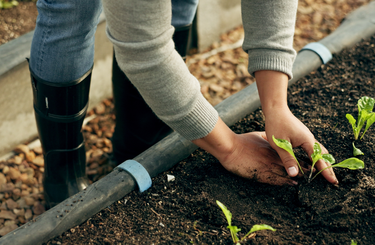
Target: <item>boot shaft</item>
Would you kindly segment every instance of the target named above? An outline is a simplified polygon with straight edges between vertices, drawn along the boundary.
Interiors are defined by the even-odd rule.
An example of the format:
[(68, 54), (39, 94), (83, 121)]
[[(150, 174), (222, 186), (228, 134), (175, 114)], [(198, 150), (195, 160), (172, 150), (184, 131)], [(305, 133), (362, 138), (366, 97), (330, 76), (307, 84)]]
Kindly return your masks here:
[(37, 77), (31, 72), (31, 79), (32, 83), (34, 108), (39, 135), (43, 150), (46, 154), (51, 150), (68, 150), (76, 148), (83, 143), (83, 137), (81, 131), (82, 125), (88, 106), (89, 93), (91, 74), (91, 70), (80, 79), (67, 83), (52, 83), (41, 79)]

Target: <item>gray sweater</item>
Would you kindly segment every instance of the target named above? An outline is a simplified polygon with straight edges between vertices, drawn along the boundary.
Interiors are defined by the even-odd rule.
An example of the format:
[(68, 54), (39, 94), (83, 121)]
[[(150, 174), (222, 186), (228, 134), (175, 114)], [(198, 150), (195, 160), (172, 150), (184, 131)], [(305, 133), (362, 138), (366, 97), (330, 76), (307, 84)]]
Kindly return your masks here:
[[(103, 4), (107, 22), (107, 34), (114, 46), (119, 66), (126, 74), (158, 117), (188, 140), (202, 138), (212, 131), (218, 119), (218, 113), (201, 94), (199, 81), (190, 73), (183, 60), (175, 50), (172, 38), (175, 29), (171, 25), (171, 0), (104, 0)], [(245, 39), (242, 47), (249, 55), (249, 65), (248, 69), (251, 75), (258, 70), (277, 70), (285, 73), (292, 77), (292, 67), (295, 56), (295, 52), (293, 48), (293, 38), (297, 5), (298, 0), (242, 0), (242, 15), (245, 32)]]

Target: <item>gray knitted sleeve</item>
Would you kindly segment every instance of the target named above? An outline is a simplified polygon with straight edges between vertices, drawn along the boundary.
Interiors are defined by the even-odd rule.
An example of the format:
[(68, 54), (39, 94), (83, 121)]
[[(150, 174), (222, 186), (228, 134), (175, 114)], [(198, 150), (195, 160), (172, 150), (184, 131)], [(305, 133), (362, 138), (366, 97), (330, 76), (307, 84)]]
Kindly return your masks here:
[(117, 59), (119, 66), (126, 74), (158, 117), (187, 139), (192, 140), (204, 137), (212, 131), (218, 120), (218, 113), (201, 94), (199, 81), (190, 73), (183, 60), (175, 50), (172, 38), (174, 29), (171, 25), (171, 0), (125, 0), (121, 1), (105, 0), (103, 4), (107, 21), (107, 35), (114, 45)]
[(260, 70), (276, 70), (287, 74), (291, 80), (293, 75), (292, 70), (293, 64), (296, 54), (293, 48), (293, 38), (295, 26), (296, 14), (298, 4), (298, 0), (242, 0), (242, 16), (245, 33), (245, 39), (243, 45), (243, 49), (249, 54), (249, 64), (248, 69), (250, 74), (254, 75), (254, 72)]

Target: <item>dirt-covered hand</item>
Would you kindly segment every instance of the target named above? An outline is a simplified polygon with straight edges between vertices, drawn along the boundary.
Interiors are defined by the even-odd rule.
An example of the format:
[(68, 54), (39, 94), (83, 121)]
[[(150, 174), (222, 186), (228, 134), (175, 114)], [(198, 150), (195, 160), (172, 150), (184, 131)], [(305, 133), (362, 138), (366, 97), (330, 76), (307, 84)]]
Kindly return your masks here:
[(277, 153), (270, 145), (266, 139), (266, 136), (264, 132), (255, 132), (243, 134), (235, 134), (220, 118), (212, 131), (205, 137), (191, 141), (196, 145), (209, 152), (218, 159), (224, 168), (233, 173), (239, 176), (250, 179), (254, 179), (259, 182), (266, 183), (273, 185), (281, 185), (288, 184), (293, 185), (298, 184), (290, 178), (285, 171), (282, 162)]
[(253, 179), (259, 182), (274, 185), (283, 185), (287, 184), (296, 186), (297, 182), (289, 178), (288, 174), (285, 172), (283, 164), (277, 153), (270, 145), (266, 138), (265, 132), (250, 132), (252, 133), (240, 134), (235, 134), (235, 144), (234, 151), (230, 154), (223, 157), (219, 156), (217, 157), (224, 168), (233, 173), (244, 178)]
[[(289, 176), (293, 177), (297, 175), (299, 170), (296, 160), (286, 151), (276, 146), (276, 145), (272, 140), (272, 135), (276, 138), (287, 140), (292, 144), (293, 148), (300, 147), (307, 153), (310, 158), (313, 152), (313, 146), (315, 142), (317, 142), (314, 136), (306, 126), (290, 112), (289, 108), (279, 108), (279, 109), (267, 114), (266, 119), (266, 134), (273, 149), (275, 149), (280, 157)], [(322, 173), (325, 178), (332, 184), (337, 184), (338, 182), (331, 167)], [(323, 160), (319, 160), (316, 165), (318, 170), (325, 168), (329, 163), (324, 162)], [(322, 146), (322, 153), (329, 153), (324, 146)]]

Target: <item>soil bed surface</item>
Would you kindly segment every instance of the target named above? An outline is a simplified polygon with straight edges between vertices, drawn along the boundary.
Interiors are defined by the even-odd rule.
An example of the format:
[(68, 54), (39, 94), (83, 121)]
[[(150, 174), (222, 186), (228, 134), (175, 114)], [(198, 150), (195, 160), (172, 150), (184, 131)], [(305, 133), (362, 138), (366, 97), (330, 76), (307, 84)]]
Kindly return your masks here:
[[(375, 155), (374, 138), (374, 126), (372, 126), (361, 141), (355, 143), (366, 155), (358, 157), (365, 162), (365, 169), (354, 171), (342, 169), (335, 169), (340, 183), (338, 187), (333, 186), (320, 177), (308, 184), (304, 178), (297, 178), (299, 185), (294, 187), (288, 186), (277, 187), (242, 179), (225, 171), (216, 159), (202, 150), (197, 150), (187, 159), (179, 163), (172, 169), (153, 179), (153, 186), (143, 194), (133, 192), (83, 223), (46, 244), (232, 244), (225, 218), (216, 203), (216, 199), (224, 203), (233, 214), (232, 224), (242, 229), (239, 235), (244, 235), (255, 224), (268, 224), (278, 231), (259, 231), (254, 237), (247, 239), (246, 244), (350, 244), (352, 239), (361, 244), (375, 244), (375, 232), (374, 204), (375, 198), (374, 161)], [(292, 111), (313, 133), (335, 158), (339, 162), (352, 156), (353, 132), (345, 116), (347, 112), (357, 118), (357, 100), (363, 96), (374, 97), (375, 51), (375, 37), (334, 56), (333, 60), (291, 86), (289, 90), (288, 102)], [(238, 133), (264, 130), (264, 119), (260, 108), (232, 127)], [(307, 161), (307, 156), (297, 149), (297, 157)], [(174, 175), (176, 180), (167, 182), (167, 174)]]

